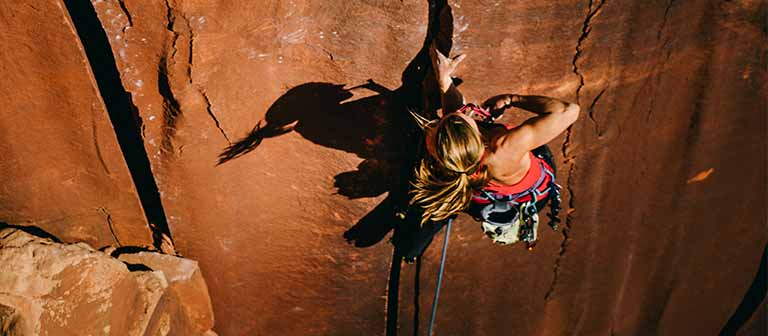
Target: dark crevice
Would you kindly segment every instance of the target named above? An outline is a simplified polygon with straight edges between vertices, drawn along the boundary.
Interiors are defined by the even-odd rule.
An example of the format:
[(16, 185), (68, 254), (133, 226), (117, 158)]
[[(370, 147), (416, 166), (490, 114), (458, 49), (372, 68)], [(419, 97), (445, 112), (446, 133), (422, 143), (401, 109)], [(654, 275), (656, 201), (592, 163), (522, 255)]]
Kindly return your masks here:
[(173, 92), (168, 74), (176, 63), (175, 56), (178, 50), (177, 45), (180, 35), (175, 28), (175, 17), (173, 11), (168, 1), (165, 1), (166, 11), (166, 29), (173, 34), (170, 44), (170, 55), (164, 56), (160, 59), (158, 71), (158, 90), (163, 99), (163, 114), (161, 132), (161, 144), (160, 148), (163, 154), (174, 154), (174, 149), (173, 140), (176, 134), (178, 119), (181, 115), (181, 109), (180, 104)]
[(186, 16), (182, 15), (182, 17), (186, 23), (186, 27), (189, 32), (189, 37), (187, 45), (188, 50), (187, 65), (188, 63), (187, 70), (187, 75), (189, 84), (193, 84), (192, 76), (193, 62), (193, 58), (194, 40), (195, 38), (193, 29), (189, 20)]
[(572, 131), (573, 125), (569, 126), (566, 130), (565, 138), (563, 144), (561, 148), (562, 155), (566, 164), (568, 161), (569, 163), (571, 158), (568, 152), (572, 135)]
[(735, 335), (743, 326), (759, 309), (761, 304), (765, 302), (768, 283), (767, 271), (768, 253), (768, 246), (763, 247), (763, 253), (759, 267), (751, 285), (745, 294), (740, 304), (720, 332), (720, 335)]
[(570, 196), (568, 204), (568, 209), (565, 220), (565, 226), (562, 230), (563, 239), (560, 245), (560, 249), (554, 263), (553, 270), (553, 277), (550, 286), (545, 295), (545, 300), (550, 299), (554, 293), (555, 288), (559, 277), (560, 267), (562, 258), (566, 252), (567, 247), (569, 244), (569, 233), (572, 227), (572, 223), (574, 219), (574, 214), (575, 212), (573, 192), (571, 180), (575, 169), (575, 162), (571, 162), (568, 173), (568, 179), (566, 188)]
[(98, 159), (102, 168), (103, 168), (107, 175), (112, 175), (106, 164), (103, 157), (99, 143), (98, 138), (96, 122), (95, 116), (92, 115), (97, 112), (94, 111), (96, 110), (92, 110), (91, 126), (92, 130), (92, 135), (94, 147)]
[(127, 166), (146, 217), (153, 235), (153, 245), (159, 249), (161, 245), (163, 235), (171, 237), (165, 214), (159, 193), (144, 146), (140, 130), (141, 126), (135, 117), (137, 109), (133, 103), (129, 94), (123, 86), (111, 47), (105, 31), (91, 2), (87, 1), (65, 0), (64, 3), (68, 11), (87, 57), (98, 89), (101, 95)]
[(414, 280), (414, 300), (413, 331), (413, 335), (416, 336), (420, 335), (419, 331), (420, 321), (420, 279), (422, 263), (422, 256), (417, 256), (416, 261), (415, 273)]
[(657, 40), (661, 40), (662, 33), (668, 21), (668, 17), (670, 10), (673, 5), (675, 1), (676, 0), (669, 0), (665, 9), (664, 13), (663, 20), (658, 30), (657, 35)]
[(582, 32), (577, 42), (576, 49), (572, 62), (573, 73), (577, 75), (579, 79), (579, 84), (576, 91), (576, 100), (577, 104), (580, 103), (580, 93), (585, 83), (583, 74), (580, 71), (578, 67), (578, 60), (582, 53), (582, 44), (586, 39), (591, 31), (591, 21), (594, 16), (600, 12), (606, 0), (602, 0), (593, 11), (592, 9), (592, 0), (589, 4), (589, 11), (583, 23)]
[(654, 110), (655, 110), (655, 99), (652, 95), (649, 101), (649, 105), (648, 109), (646, 113), (646, 121), (650, 121), (652, 115)]
[(143, 247), (135, 246), (123, 246), (115, 249), (110, 253), (110, 256), (114, 258), (118, 258), (120, 255), (125, 254), (134, 254), (142, 252), (153, 252), (153, 251)]
[(206, 105), (206, 110), (209, 115), (213, 120), (217, 128), (229, 144), (231, 145), (232, 143), (224, 130), (221, 126), (219, 121), (213, 112), (213, 109), (210, 101), (206, 93), (201, 90), (200, 91), (200, 92), (205, 101)]
[(181, 113), (180, 105), (171, 89), (169, 80), (167, 75), (168, 69), (168, 60), (164, 56), (160, 61), (158, 72), (158, 91), (163, 99), (163, 114), (161, 134), (161, 150), (165, 153), (173, 153), (173, 141), (176, 131), (177, 120)]
[(125, 15), (127, 19), (128, 23), (128, 25), (121, 30), (125, 32), (128, 27), (132, 27), (133, 26), (133, 22), (132, 17), (125, 4), (123, 0), (118, 0), (118, 3), (121, 9)]
[(397, 334), (399, 306), (399, 283), (402, 261), (402, 257), (396, 248), (392, 258), (392, 263), (390, 269), (387, 290), (386, 315), (386, 327), (385, 332), (387, 336), (396, 336)]
[(130, 272), (150, 272), (154, 270), (143, 264), (137, 263), (135, 264), (126, 262), (122, 261), (126, 266), (126, 267), (129, 271)]
[(103, 207), (102, 206), (99, 210), (105, 217), (110, 233), (118, 247), (122, 246), (122, 244), (119, 240), (114, 230), (111, 214), (107, 208)]
[[(7, 228), (16, 229), (22, 231), (31, 235), (46, 239), (49, 239), (54, 242), (60, 244), (63, 242), (55, 236), (39, 227), (30, 225), (15, 225), (0, 221), (0, 231)], [(0, 237), (1, 238), (5, 237)]]
[(169, 59), (175, 60), (175, 55), (177, 51), (176, 45), (179, 35), (174, 28), (175, 22), (174, 18), (173, 11), (168, 1), (168, 0), (165, 1), (166, 13), (166, 29), (173, 34), (173, 38), (171, 43), (172, 51)]

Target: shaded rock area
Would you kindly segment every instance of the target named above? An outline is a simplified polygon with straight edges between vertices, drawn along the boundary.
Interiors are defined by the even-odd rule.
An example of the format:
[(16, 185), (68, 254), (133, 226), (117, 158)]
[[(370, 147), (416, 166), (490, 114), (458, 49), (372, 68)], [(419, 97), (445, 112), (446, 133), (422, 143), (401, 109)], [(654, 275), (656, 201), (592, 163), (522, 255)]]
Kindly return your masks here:
[[(148, 225), (131, 158), (126, 158), (114, 133), (127, 129), (139, 135), (176, 249), (186, 257), (200, 262), (217, 319), (216, 330), (221, 335), (349, 335), (425, 333), (440, 251), (430, 247), (418, 266), (404, 265), (397, 279), (400, 296), (387, 302), (391, 288), (392, 248), (386, 241), (394, 225), (392, 196), (406, 151), (407, 107), (434, 113), (435, 95), (425, 48), (434, 38), (442, 51), (469, 55), (457, 73), (467, 100), (478, 102), (498, 93), (543, 94), (580, 103), (583, 114), (574, 126), (550, 144), (557, 158), (558, 181), (564, 188), (563, 231), (542, 231), (536, 250), (491, 245), (473, 219), (460, 215), (453, 228), (435, 331), (440, 335), (716, 335), (731, 319), (742, 335), (765, 334), (765, 301), (732, 320), (756, 276), (766, 238), (766, 3), (762, 1), (465, 1), (306, 1), (94, 0), (89, 3), (110, 43), (100, 54), (115, 62), (121, 88), (130, 96), (134, 123), (111, 124), (92, 69), (66, 6), (76, 1), (14, 1), (0, 4), (1, 37), (0, 98), (5, 110), (0, 126), (0, 222), (41, 226), (66, 242), (85, 241), (94, 246), (151, 245), (152, 226)], [(200, 271), (190, 271), (182, 263), (162, 281), (151, 272), (139, 272), (102, 288), (125, 295), (138, 286), (156, 288), (108, 309), (125, 313), (150, 302), (163, 311), (185, 316), (179, 320), (210, 329), (205, 302), (188, 302), (186, 293), (199, 290)], [(0, 321), (5, 325), (61, 322), (32, 307), (0, 301)], [(120, 255), (128, 263), (164, 266), (166, 256)], [(515, 109), (503, 118), (516, 125), (531, 115)], [(145, 328), (159, 328), (166, 319), (152, 315)], [(110, 260), (104, 270), (124, 272), (121, 262)], [(87, 327), (106, 327), (106, 317)]]
[(187, 259), (147, 252), (133, 253), (120, 253), (118, 249), (112, 254), (119, 254), (119, 260), (82, 243), (64, 244), (38, 237), (16, 228), (0, 228), (0, 334), (5, 335), (197, 335), (212, 336), (213, 316), (206, 286), (196, 262)]

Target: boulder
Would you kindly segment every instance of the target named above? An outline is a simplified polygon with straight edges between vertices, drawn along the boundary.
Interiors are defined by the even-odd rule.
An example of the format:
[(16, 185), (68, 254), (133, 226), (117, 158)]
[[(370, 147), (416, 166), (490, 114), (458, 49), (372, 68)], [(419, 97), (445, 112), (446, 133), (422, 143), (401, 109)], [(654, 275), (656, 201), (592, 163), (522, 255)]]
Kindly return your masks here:
[[(0, 228), (0, 328), (5, 334), (36, 335), (212, 335), (213, 318), (206, 287), (195, 261), (148, 252), (141, 253), (143, 259), (164, 261), (162, 270), (124, 262), (83, 243), (61, 244), (45, 238), (38, 237), (16, 228)], [(184, 307), (185, 303), (195, 303), (191, 308)], [(132, 260), (129, 255), (123, 254), (122, 258)]]

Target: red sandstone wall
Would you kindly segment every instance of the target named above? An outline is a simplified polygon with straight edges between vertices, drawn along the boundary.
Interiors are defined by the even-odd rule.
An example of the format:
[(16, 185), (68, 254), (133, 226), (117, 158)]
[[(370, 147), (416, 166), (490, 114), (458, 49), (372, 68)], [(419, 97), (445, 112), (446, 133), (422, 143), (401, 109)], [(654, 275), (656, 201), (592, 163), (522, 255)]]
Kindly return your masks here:
[[(491, 245), (471, 219), (462, 217), (454, 225), (436, 330), (439, 334), (630, 335), (715, 334), (726, 323), (753, 279), (765, 240), (765, 33), (761, 30), (766, 4), (750, 1), (543, 2), (523, 3), (452, 1), (452, 23), (442, 18), (452, 31), (453, 52), (469, 54), (459, 74), (465, 94), (475, 102), (502, 91), (551, 95), (578, 102), (584, 113), (569, 133), (551, 144), (559, 158), (559, 181), (566, 187), (567, 233), (543, 231), (536, 251)], [(235, 2), (106, 0), (92, 1), (107, 32), (124, 81), (143, 120), (145, 143), (177, 248), (186, 257), (199, 260), (213, 299), (217, 331), (223, 335), (383, 334), (391, 249), (385, 240), (365, 250), (346, 244), (342, 235), (385, 198), (382, 178), (396, 159), (398, 130), (393, 113), (400, 113), (401, 74), (421, 49), (428, 29), (428, 1), (316, 2), (286, 1)], [(293, 125), (293, 131), (264, 138), (253, 150), (217, 166), (221, 154), (258, 126)], [(426, 329), (439, 252), (435, 245), (425, 254), (419, 290), (421, 333)], [(400, 333), (413, 331), (415, 267), (404, 265), (400, 285)], [(510, 112), (511, 123), (527, 117), (524, 112)], [(365, 84), (370, 79), (380, 85), (341, 90)], [(24, 149), (18, 140), (2, 140)]]
[(62, 3), (58, 1), (40, 2), (5, 2), (0, 5), (0, 26), (3, 32), (0, 36), (0, 104), (2, 111), (0, 122), (0, 222), (38, 226), (67, 242), (84, 241), (95, 247), (110, 245), (152, 245), (151, 235), (109, 119), (77, 36)]

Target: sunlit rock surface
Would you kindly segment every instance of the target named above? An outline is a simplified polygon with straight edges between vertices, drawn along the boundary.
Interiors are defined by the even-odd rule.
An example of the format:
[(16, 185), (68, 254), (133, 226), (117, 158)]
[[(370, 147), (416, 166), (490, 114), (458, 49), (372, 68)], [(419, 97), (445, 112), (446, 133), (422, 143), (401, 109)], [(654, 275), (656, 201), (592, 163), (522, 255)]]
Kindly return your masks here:
[(147, 252), (120, 254), (120, 261), (83, 243), (62, 244), (32, 235), (15, 228), (0, 229), (0, 322), (1, 331), (17, 335), (212, 335), (213, 318), (208, 292), (196, 262), (187, 259)]
[[(429, 70), (422, 48), (436, 35), (441, 49), (469, 55), (458, 72), (466, 98), (476, 102), (502, 92), (549, 95), (580, 103), (583, 114), (569, 132), (549, 144), (557, 156), (558, 182), (564, 186), (564, 231), (542, 231), (535, 251), (492, 245), (472, 219), (462, 216), (454, 224), (436, 324), (436, 334), (477, 335), (714, 335), (726, 324), (753, 281), (766, 240), (766, 116), (765, 3), (760, 1), (449, 1), (294, 1), (92, 0), (125, 86), (138, 110), (144, 142), (177, 250), (184, 256), (199, 261), (208, 285), (220, 335), (363, 335), (384, 333), (392, 249), (385, 235), (390, 211), (384, 202), (404, 146), (416, 146), (402, 142), (404, 105), (429, 106)], [(2, 83), (7, 115), (1, 121), (0, 145), (12, 148), (12, 163), (0, 163), (2, 221), (51, 227), (68, 236), (114, 244), (104, 221), (82, 228), (68, 215), (101, 207), (89, 197), (130, 193), (124, 168), (107, 160), (120, 157), (119, 148), (99, 142), (111, 175), (104, 173), (94, 149), (81, 156), (57, 148), (93, 149), (92, 126), (100, 135), (105, 124), (83, 57), (61, 1), (2, 3), (2, 25), (14, 33), (0, 34), (4, 49), (2, 73), (14, 80)], [(415, 266), (404, 266), (400, 277), (399, 332), (426, 331), (440, 250), (433, 246), (425, 254), (419, 275)], [(115, 220), (118, 240), (134, 230), (135, 221)], [(344, 233), (373, 216), (375, 225), (346, 235), (362, 249), (346, 243)], [(531, 115), (509, 110), (506, 121), (517, 124)], [(135, 203), (118, 201), (130, 216), (140, 216)], [(40, 204), (48, 199), (61, 211), (50, 213)], [(761, 322), (751, 322), (748, 329), (766, 332)], [(53, 114), (56, 101), (62, 101), (61, 114)], [(447, 5), (452, 11), (437, 15)]]
[(0, 2), (0, 26), (6, 33), (0, 35), (0, 76), (0, 104), (2, 111), (0, 128), (0, 222), (39, 226), (66, 242), (86, 242), (98, 248), (109, 245), (125, 245), (148, 246), (152, 244), (151, 235), (108, 115), (79, 40), (63, 4), (59, 1)]

